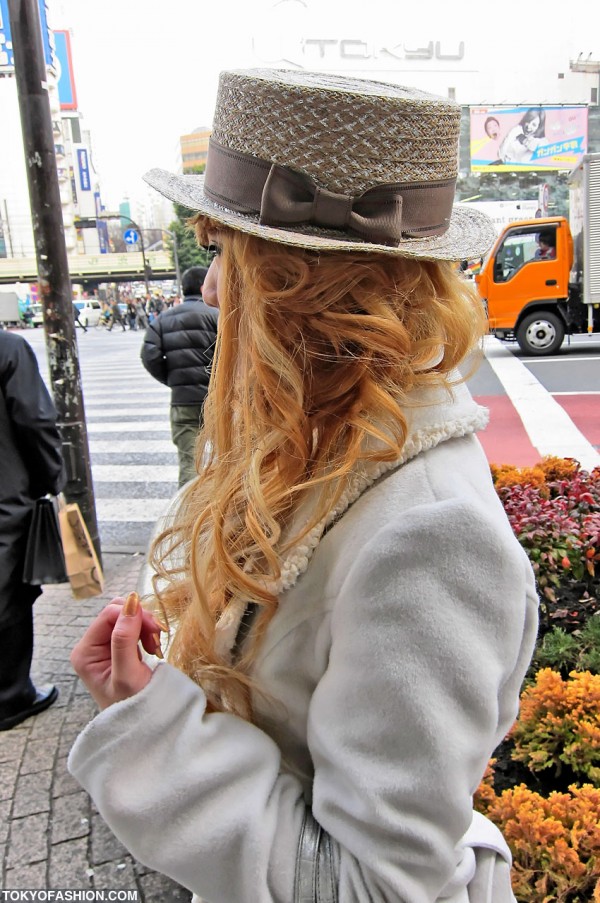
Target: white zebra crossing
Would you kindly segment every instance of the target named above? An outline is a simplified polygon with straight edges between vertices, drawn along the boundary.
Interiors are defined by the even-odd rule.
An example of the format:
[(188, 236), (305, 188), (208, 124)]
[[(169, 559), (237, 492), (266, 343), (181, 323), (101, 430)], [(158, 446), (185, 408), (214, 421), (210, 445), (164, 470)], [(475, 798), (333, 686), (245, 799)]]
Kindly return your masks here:
[[(164, 514), (177, 490), (178, 469), (176, 449), (171, 440), (169, 414), (170, 390), (153, 379), (144, 369), (139, 359), (141, 333), (122, 333), (118, 346), (113, 335), (105, 333), (85, 337), (94, 339), (91, 344), (79, 337), (81, 378), (97, 518), (103, 551), (130, 549), (146, 550), (155, 522)], [(47, 380), (46, 356), (42, 335), (24, 333), (37, 354), (42, 374)]]
[[(150, 379), (139, 363), (135, 368), (116, 364), (111, 369), (111, 382), (121, 384), (107, 390), (106, 370), (85, 368), (83, 372), (84, 400), (95, 494), (96, 510), (101, 539), (105, 547), (120, 543), (111, 537), (131, 537), (122, 544), (130, 546), (140, 544), (145, 547), (156, 522), (165, 512), (177, 488), (178, 471), (176, 450), (170, 439), (169, 409), (170, 391), (147, 386)], [(156, 464), (152, 458), (157, 455), (168, 455), (170, 463)], [(136, 464), (130, 461), (132, 454), (137, 458)], [(144, 491), (140, 498), (136, 490)]]

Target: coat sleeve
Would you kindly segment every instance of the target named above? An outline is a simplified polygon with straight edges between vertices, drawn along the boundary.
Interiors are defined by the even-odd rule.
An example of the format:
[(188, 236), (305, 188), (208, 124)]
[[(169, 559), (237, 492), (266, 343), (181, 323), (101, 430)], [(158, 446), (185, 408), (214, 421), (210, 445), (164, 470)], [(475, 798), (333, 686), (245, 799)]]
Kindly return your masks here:
[(42, 379), (33, 350), (25, 341), (19, 343), (9, 365), (2, 375), (2, 387), (19, 454), (27, 467), (32, 495), (56, 494), (64, 487), (65, 478), (60, 434), (56, 424), (57, 416), (54, 404)]
[(299, 780), (282, 766), (280, 749), (265, 732), (229, 714), (206, 714), (204, 692), (169, 665), (161, 665), (143, 692), (102, 712), (77, 740), (69, 758), (69, 769), (90, 794), (113, 831), (140, 861), (165, 873), (213, 903), (285, 903), (328, 900), (313, 882), (306, 895), (297, 896), (296, 861), (303, 844), (307, 812), (327, 844), (319, 849), (334, 868), (337, 898), (345, 903), (435, 903), (461, 868), (463, 852), (460, 841), (472, 821), (471, 800), (490, 754), (516, 714), (519, 687), (531, 653), (536, 627), (535, 591), (528, 561), (513, 537), (498, 534), (498, 520), (457, 501), (425, 505), (416, 519), (407, 513), (369, 539), (349, 568), (324, 626), (327, 665), (312, 694), (308, 720), (308, 743), (314, 767), (312, 810), (308, 811)]
[(144, 367), (156, 380), (166, 385), (168, 384), (168, 373), (167, 360), (163, 348), (162, 333), (160, 323), (160, 317), (157, 317), (154, 322), (149, 325), (146, 331), (141, 351), (141, 359)]

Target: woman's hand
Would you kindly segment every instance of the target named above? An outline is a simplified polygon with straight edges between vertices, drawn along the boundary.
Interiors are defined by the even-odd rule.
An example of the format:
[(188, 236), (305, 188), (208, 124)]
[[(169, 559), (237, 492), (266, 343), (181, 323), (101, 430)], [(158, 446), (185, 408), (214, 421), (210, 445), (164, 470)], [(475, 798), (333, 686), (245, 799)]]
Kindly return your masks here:
[(142, 610), (137, 593), (130, 593), (125, 601), (118, 597), (103, 609), (74, 648), (70, 657), (71, 664), (100, 708), (104, 709), (116, 702), (128, 698), (143, 689), (151, 679), (152, 671), (142, 660), (138, 645), (139, 640), (147, 652), (162, 658), (159, 630), (166, 629), (150, 614)]

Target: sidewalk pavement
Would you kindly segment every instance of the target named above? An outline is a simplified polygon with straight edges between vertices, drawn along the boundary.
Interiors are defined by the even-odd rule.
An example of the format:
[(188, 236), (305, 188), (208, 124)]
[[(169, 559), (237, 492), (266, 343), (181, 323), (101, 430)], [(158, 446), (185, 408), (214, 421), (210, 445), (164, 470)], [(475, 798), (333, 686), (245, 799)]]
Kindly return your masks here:
[(68, 585), (48, 586), (35, 604), (35, 649), (32, 675), (36, 683), (53, 682), (61, 692), (56, 703), (47, 710), (9, 731), (0, 732), (0, 849), (2, 856), (1, 889), (57, 890), (62, 889), (137, 890), (139, 903), (188, 903), (192, 895), (164, 875), (153, 872), (133, 859), (105, 824), (88, 796), (67, 772), (66, 759), (75, 738), (97, 711), (84, 686), (74, 673), (69, 662), (69, 652), (97, 612), (112, 598), (135, 589), (144, 554), (104, 553), (105, 591), (100, 597), (82, 601), (73, 598)]

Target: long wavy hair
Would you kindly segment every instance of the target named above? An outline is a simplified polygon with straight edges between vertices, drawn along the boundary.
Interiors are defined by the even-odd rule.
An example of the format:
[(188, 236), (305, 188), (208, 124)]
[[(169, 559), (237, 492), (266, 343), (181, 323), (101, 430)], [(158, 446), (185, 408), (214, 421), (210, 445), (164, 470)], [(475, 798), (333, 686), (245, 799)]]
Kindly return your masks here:
[[(276, 585), (283, 556), (302, 536), (282, 536), (299, 504), (311, 490), (311, 516), (301, 535), (311, 530), (335, 504), (358, 462), (397, 460), (408, 435), (405, 409), (412, 391), (421, 387), (448, 387), (456, 378), (456, 368), (477, 345), (485, 328), (481, 301), (453, 264), (348, 251), (320, 252), (286, 246), (229, 230), (199, 214), (193, 221), (200, 245), (208, 244), (208, 234), (216, 232), (222, 245), (219, 335), (196, 453), (199, 475), (184, 490), (174, 519), (153, 545), (155, 607), (173, 627), (167, 658), (205, 688), (211, 710), (231, 710), (252, 720), (252, 665), (266, 627), (278, 608)], [(241, 657), (233, 661), (218, 649), (216, 624), (229, 605), (256, 602), (256, 615)]]

